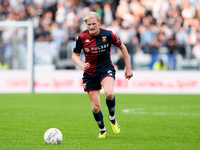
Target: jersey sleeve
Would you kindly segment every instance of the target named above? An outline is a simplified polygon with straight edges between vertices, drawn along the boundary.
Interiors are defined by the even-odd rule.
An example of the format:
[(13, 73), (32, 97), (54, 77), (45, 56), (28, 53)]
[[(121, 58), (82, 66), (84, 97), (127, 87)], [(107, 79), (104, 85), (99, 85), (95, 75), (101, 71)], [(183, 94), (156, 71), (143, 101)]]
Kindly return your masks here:
[(119, 47), (121, 45), (121, 41), (117, 36), (117, 35), (112, 32), (111, 33), (111, 43), (116, 46)]
[(82, 48), (83, 50), (83, 45), (82, 45), (80, 36), (78, 36), (75, 43), (73, 50), (74, 53), (81, 53)]

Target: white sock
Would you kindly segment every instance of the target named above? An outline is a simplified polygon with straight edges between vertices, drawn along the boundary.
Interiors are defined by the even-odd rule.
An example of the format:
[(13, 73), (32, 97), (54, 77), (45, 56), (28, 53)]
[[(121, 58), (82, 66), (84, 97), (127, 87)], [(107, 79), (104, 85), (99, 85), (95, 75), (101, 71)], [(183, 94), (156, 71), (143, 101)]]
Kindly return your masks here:
[(106, 127), (102, 128), (104, 129), (100, 129), (100, 131), (106, 131)]
[(109, 119), (111, 120), (115, 120), (115, 114), (114, 116), (110, 116), (109, 114)]

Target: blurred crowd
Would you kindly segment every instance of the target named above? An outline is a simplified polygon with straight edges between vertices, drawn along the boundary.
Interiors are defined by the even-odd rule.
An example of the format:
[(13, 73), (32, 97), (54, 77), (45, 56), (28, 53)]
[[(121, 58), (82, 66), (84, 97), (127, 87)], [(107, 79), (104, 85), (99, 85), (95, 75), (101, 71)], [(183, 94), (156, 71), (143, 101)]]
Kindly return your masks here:
[(137, 54), (154, 54), (163, 53), (175, 55), (179, 54), (184, 58), (190, 59), (195, 58), (200, 59), (200, 0), (81, 0), (5, 0), (0, 0), (0, 21), (11, 21), (9, 20), (21, 21), (32, 20), (34, 25), (34, 41), (53, 41), (61, 44), (70, 42), (71, 41), (75, 41), (76, 36), (82, 31), (86, 29), (86, 25), (82, 20), (85, 14), (90, 11), (96, 11), (101, 17), (101, 27), (114, 31), (126, 46), (131, 57)]

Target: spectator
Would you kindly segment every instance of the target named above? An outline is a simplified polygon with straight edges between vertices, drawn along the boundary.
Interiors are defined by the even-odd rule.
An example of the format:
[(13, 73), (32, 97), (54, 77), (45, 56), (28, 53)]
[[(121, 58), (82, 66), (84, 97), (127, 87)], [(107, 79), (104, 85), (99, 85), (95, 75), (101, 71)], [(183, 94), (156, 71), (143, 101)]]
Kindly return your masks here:
[(140, 21), (140, 20), (145, 14), (145, 9), (142, 5), (138, 0), (131, 0), (130, 6), (130, 10), (132, 11), (134, 18), (134, 19), (136, 22)]
[(192, 58), (195, 58), (200, 60), (200, 40), (199, 38), (197, 42), (192, 49)]
[(64, 6), (62, 3), (59, 3), (57, 6), (57, 10), (55, 15), (55, 19), (56, 23), (60, 24), (60, 25), (64, 23), (66, 16), (65, 18), (66, 12)]
[(175, 34), (172, 34), (169, 38), (167, 44), (167, 46), (169, 50), (169, 54), (174, 54), (175, 56), (178, 52), (176, 44), (176, 41)]
[[(136, 37), (138, 40), (138, 45), (142, 46), (143, 52), (151, 54), (159, 53), (163, 47), (168, 49), (167, 54), (171, 54), (175, 56), (178, 54), (182, 54), (184, 58), (194, 58), (193, 47), (196, 45), (198, 37), (197, 33), (200, 28), (200, 0), (117, 0), (115, 1), (111, 0), (107, 1), (103, 0), (99, 1), (91, 0), (86, 1), (74, 0), (19, 0), (15, 1), (11, 0), (0, 0), (0, 11), (1, 12), (0, 19), (2, 21), (19, 21), (32, 20), (34, 27), (34, 39), (37, 41), (56, 41), (60, 44), (70, 42), (74, 42), (76, 35), (80, 32), (86, 29), (86, 27), (82, 20), (84, 15), (91, 10), (96, 11), (101, 17), (101, 22), (103, 26), (112, 31), (119, 36), (120, 39), (126, 43), (130, 56), (137, 50), (132, 42)], [(16, 30), (15, 29), (8, 28), (2, 32), (3, 48), (9, 53), (8, 47), (13, 48), (8, 43), (15, 34)], [(111, 51), (112, 52), (116, 53), (116, 49)], [(17, 37), (22, 35), (16, 34)]]
[(103, 17), (103, 23), (107, 25), (105, 26), (110, 26), (112, 24), (113, 20), (113, 16), (110, 4), (109, 3), (105, 3), (104, 5), (103, 12), (104, 12)]
[(113, 33), (118, 34), (118, 33), (121, 28), (119, 19), (115, 20), (114, 20), (111, 25), (107, 27), (107, 29), (113, 31)]
[(193, 46), (197, 41), (197, 30), (195, 26), (192, 26), (188, 37), (188, 41), (189, 45)]
[(188, 34), (184, 29), (182, 26), (179, 31), (176, 33), (177, 45), (179, 52), (180, 53), (185, 57), (186, 53), (187, 53), (187, 57), (191, 57), (189, 56), (191, 52), (189, 52), (190, 50), (187, 52), (186, 52), (187, 47), (186, 42), (188, 38)]
[(0, 61), (0, 70), (5, 70), (9, 69), (9, 68), (8, 64), (3, 62), (3, 61), (4, 60)]
[(195, 7), (191, 5), (190, 4), (188, 0), (183, 0), (182, 4), (182, 8), (183, 8), (181, 13), (182, 13), (183, 18), (186, 19), (192, 19), (195, 15)]
[(26, 7), (27, 11), (27, 15), (28, 19), (30, 19), (33, 23), (34, 28), (37, 28), (39, 25), (40, 16), (37, 14), (37, 8), (32, 5), (29, 5)]
[(127, 48), (127, 49), (130, 55), (131, 47), (132, 45), (131, 44), (133, 37), (132, 31), (131, 33), (129, 29), (128, 31), (129, 25), (128, 27), (128, 22), (124, 21), (122, 23), (122, 28), (119, 30), (118, 35), (123, 43), (124, 43)]
[[(165, 35), (161, 30), (158, 34), (158, 38), (159, 46), (162, 47), (167, 47), (167, 39)], [(152, 41), (152, 43), (153, 43), (153, 42)]]
[(153, 70), (156, 71), (160, 70), (165, 71), (167, 70), (167, 66), (164, 64), (162, 59), (160, 59), (160, 60), (155, 62), (153, 65)]
[(150, 24), (148, 24), (141, 33), (140, 41), (143, 47), (144, 52), (146, 53), (150, 53), (150, 49), (151, 45), (153, 42), (154, 38), (154, 34), (151, 29), (150, 26)]
[(120, 0), (120, 2), (118, 6), (117, 5), (117, 9), (115, 13), (115, 17), (118, 19), (124, 19), (122, 18), (128, 14), (130, 14), (130, 11), (128, 3), (126, 1)]
[(188, 39), (188, 34), (184, 29), (182, 26), (180, 29), (176, 34), (177, 44), (180, 45), (184, 45), (186, 42), (187, 37)]
[(103, 22), (103, 18), (102, 20), (103, 17), (103, 9), (102, 9), (100, 4), (99, 3), (95, 3), (93, 6), (94, 11), (98, 14), (100, 15), (98, 16), (102, 16), (101, 18), (101, 22)]
[(154, 39), (150, 50), (151, 54), (158, 54), (159, 52), (160, 44), (158, 40), (158, 36), (154, 36)]
[(68, 34), (67, 30), (63, 29), (60, 24), (59, 26), (58, 24), (54, 22), (51, 26), (51, 30), (50, 31), (52, 38), (52, 40), (56, 42), (61, 44), (67, 41), (69, 37), (68, 38)]
[(119, 58), (116, 63), (118, 71), (119, 70), (124, 70), (125, 68), (125, 62), (121, 53), (118, 53), (119, 57)]
[[(200, 23), (200, 4), (199, 4), (199, 7), (196, 8), (195, 18), (197, 18)], [(200, 3), (200, 2), (199, 2)]]

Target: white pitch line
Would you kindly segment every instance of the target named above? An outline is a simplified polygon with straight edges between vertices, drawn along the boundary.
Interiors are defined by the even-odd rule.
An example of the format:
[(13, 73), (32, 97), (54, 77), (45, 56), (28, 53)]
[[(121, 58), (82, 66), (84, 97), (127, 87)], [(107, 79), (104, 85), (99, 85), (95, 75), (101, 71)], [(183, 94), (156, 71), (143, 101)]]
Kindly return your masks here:
[[(136, 108), (124, 109), (120, 112), (124, 113), (145, 115), (149, 114), (154, 115), (174, 115), (189, 116), (200, 116), (200, 114), (198, 113), (193, 113), (177, 112), (166, 112), (162, 110), (174, 110), (172, 109), (177, 110), (189, 109), (193, 108), (191, 109), (196, 109), (200, 106), (187, 106), (173, 107), (175, 106), (168, 107), (164, 106), (162, 107), (154, 107), (146, 109), (144, 108)], [(148, 112), (148, 110), (154, 110), (157, 112)]]

